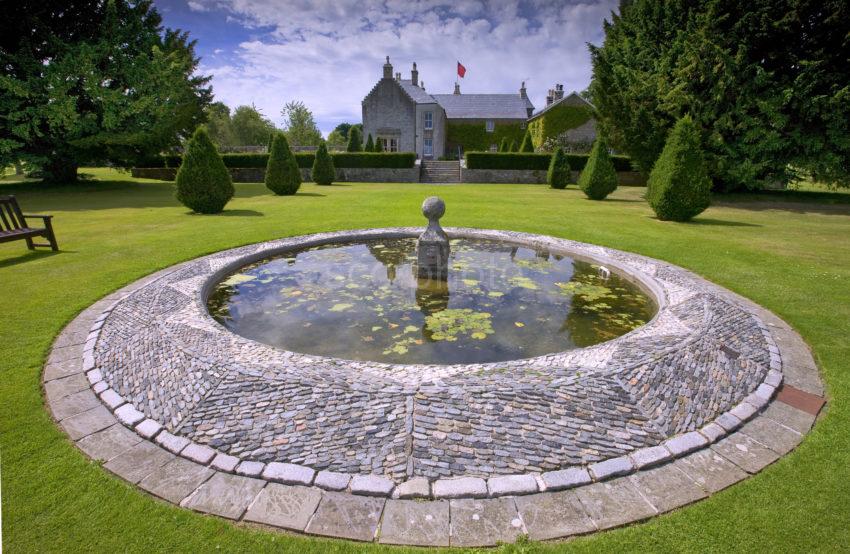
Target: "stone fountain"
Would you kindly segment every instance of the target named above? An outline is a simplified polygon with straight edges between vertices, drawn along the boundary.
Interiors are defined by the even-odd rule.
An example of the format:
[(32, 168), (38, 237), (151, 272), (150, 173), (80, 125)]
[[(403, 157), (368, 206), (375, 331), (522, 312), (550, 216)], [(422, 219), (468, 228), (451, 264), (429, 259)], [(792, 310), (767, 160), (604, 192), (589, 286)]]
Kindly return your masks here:
[(422, 206), (422, 213), (428, 220), (428, 225), (424, 232), (420, 235), (417, 241), (417, 276), (421, 279), (448, 281), (448, 262), (450, 251), (449, 238), (440, 225), (439, 220), (445, 213), (445, 202), (438, 197), (430, 197), (425, 199)]

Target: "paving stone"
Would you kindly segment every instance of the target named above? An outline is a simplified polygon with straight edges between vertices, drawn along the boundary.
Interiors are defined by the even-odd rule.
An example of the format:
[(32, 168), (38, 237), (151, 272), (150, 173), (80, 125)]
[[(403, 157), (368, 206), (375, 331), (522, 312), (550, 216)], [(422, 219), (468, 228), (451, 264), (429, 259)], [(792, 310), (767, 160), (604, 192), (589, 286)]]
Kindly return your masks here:
[(159, 468), (175, 458), (174, 455), (151, 443), (143, 440), (130, 449), (108, 461), (103, 467), (134, 484), (137, 483)]
[(190, 441), (184, 437), (177, 436), (167, 431), (163, 430), (154, 439), (156, 443), (173, 453), (178, 454), (187, 446), (189, 445)]
[(699, 432), (705, 436), (710, 442), (714, 442), (718, 440), (727, 434), (725, 429), (724, 429), (719, 425), (713, 422), (701, 428)]
[(103, 380), (102, 373), (97, 369), (92, 369), (86, 373), (87, 378), (90, 384), (93, 385)]
[(508, 475), (492, 477), (487, 480), (488, 491), (490, 496), (516, 495), (533, 493), (538, 492), (538, 486), (534, 475), (528, 474), (522, 475)]
[(71, 345), (73, 346), (57, 347), (52, 348), (48, 356), (47, 363), (56, 363), (64, 361), (78, 359), (82, 357), (84, 348), (80, 345)]
[(671, 463), (664, 466), (644, 471), (637, 472), (629, 477), (632, 483), (644, 497), (660, 513), (666, 512), (691, 503), (706, 497), (706, 492), (683, 472), (676, 468)]
[(90, 457), (95, 460), (108, 461), (123, 453), (139, 443), (143, 439), (122, 425), (117, 423), (103, 430), (85, 437), (77, 442), (77, 446)]
[(781, 455), (785, 455), (792, 450), (801, 442), (803, 438), (801, 434), (766, 417), (757, 417), (743, 426), (739, 431), (752, 438)]
[(667, 449), (661, 446), (640, 449), (630, 455), (633, 464), (636, 469), (645, 469), (663, 463), (672, 459), (672, 455)]
[(379, 542), (391, 544), (412, 545), (449, 546), (449, 501), (436, 501), (394, 500), (390, 499), (385, 506), (381, 526)]
[(111, 389), (107, 389), (100, 393), (100, 398), (107, 406), (113, 410), (126, 403), (123, 397), (118, 394), (118, 393)]
[(709, 448), (690, 454), (675, 461), (672, 466), (684, 473), (697, 484), (710, 493), (715, 493), (746, 478), (747, 474), (739, 468)]
[(80, 391), (89, 389), (90, 385), (84, 373), (79, 373), (70, 376), (50, 381), (44, 384), (45, 394), (49, 402), (53, 402), (63, 397)]
[(730, 413), (742, 421), (746, 421), (750, 419), (757, 411), (756, 407), (751, 404), (746, 402), (742, 402), (730, 410)]
[(715, 451), (749, 473), (756, 473), (766, 466), (778, 459), (779, 455), (775, 452), (742, 433), (734, 433), (710, 447)]
[(244, 517), (245, 520), (297, 531), (304, 531), (311, 517), (316, 511), (322, 496), (321, 492), (313, 488), (298, 486), (291, 486), (274, 483), (270, 483), (262, 489), (256, 499), (250, 506)]
[(99, 405), (99, 406), (72, 416), (61, 421), (61, 425), (70, 438), (75, 441), (83, 437), (109, 427), (117, 422), (116, 418), (109, 411), (106, 407)]
[(769, 385), (763, 383), (763, 384), (759, 385), (755, 392), (756, 395), (763, 398), (770, 400), (776, 392), (776, 388)]
[(517, 497), (513, 499), (531, 540), (544, 540), (558, 538), (595, 531), (596, 527), (579, 498), (576, 491), (588, 487), (581, 487), (580, 489), (555, 492), (549, 492)]
[(698, 432), (694, 431), (681, 435), (677, 436), (667, 440), (662, 444), (675, 456), (681, 456), (704, 447), (708, 444), (708, 440)]
[(549, 472), (544, 472), (541, 476), (547, 490), (554, 491), (566, 489), (590, 483), (592, 480), (590, 475), (586, 468), (580, 467), (571, 467), (566, 469)]
[(758, 410), (760, 410), (767, 406), (771, 402), (770, 400), (752, 393), (748, 395), (745, 399), (745, 401), (753, 406)]
[(312, 534), (364, 541), (370, 541), (374, 539), (386, 499), (355, 495), (339, 492), (324, 492), (316, 512), (306, 527), (306, 532)]
[(200, 445), (196, 443), (191, 443), (179, 453), (180, 455), (199, 464), (206, 465), (214, 458), (216, 454), (215, 450), (204, 445)]
[(183, 458), (175, 457), (170, 462), (155, 470), (140, 482), (139, 486), (152, 494), (173, 503), (177, 504), (192, 493), (214, 473), (211, 469)]
[(123, 424), (133, 427), (145, 419), (145, 415), (133, 406), (129, 404), (124, 404), (115, 410), (115, 415)]
[(800, 410), (782, 402), (772, 402), (763, 413), (763, 416), (773, 420), (800, 433), (808, 433), (812, 426), (816, 418), (815, 416), (802, 410)]
[[(790, 385), (785, 385), (781, 387), (777, 396), (777, 400), (798, 409), (809, 413), (816, 416), (820, 411), (825, 403), (825, 400), (822, 396), (816, 395)], [(760, 392), (757, 389), (756, 393)]]
[(579, 488), (575, 491), (590, 517), (599, 529), (604, 529), (618, 526), (650, 517), (656, 514), (656, 510), (647, 501), (626, 477), (594, 484)]
[(96, 365), (93, 351), (89, 350), (83, 353), (82, 358), (82, 370), (88, 374), (90, 372), (96, 368)]
[(783, 378), (782, 373), (779, 371), (774, 370), (770, 370), (767, 375), (764, 382), (769, 385), (778, 388), (782, 382)]
[(629, 457), (625, 456), (606, 460), (592, 464), (588, 468), (590, 473), (596, 481), (599, 481), (627, 474), (634, 470), (634, 465)]
[(276, 481), (284, 484), (297, 485), (310, 485), (316, 472), (312, 469), (304, 466), (293, 464), (276, 462), (272, 462), (267, 464), (262, 473), (262, 477), (268, 480)]
[(91, 386), (91, 388), (94, 392), (95, 394), (99, 394), (105, 391), (108, 387), (108, 386), (105, 381), (101, 381)]
[(101, 405), (101, 403), (91, 390), (83, 390), (61, 398), (49, 404), (53, 415), (57, 420), (61, 420), (95, 408)]
[(76, 358), (75, 359), (67, 360), (61, 362), (51, 363), (47, 363), (44, 368), (43, 379), (45, 382), (63, 378), (73, 375), (82, 373), (82, 363), (80, 359)]
[(738, 418), (728, 412), (727, 412), (720, 415), (714, 422), (719, 425), (728, 432), (733, 432), (742, 425), (742, 421)]
[(259, 477), (262, 473), (265, 467), (265, 464), (261, 462), (251, 461), (241, 461), (235, 470), (238, 475), (253, 477)]
[(135, 431), (140, 435), (145, 438), (149, 439), (156, 435), (161, 429), (162, 431), (162, 426), (157, 422), (151, 419), (146, 419), (135, 427)]
[(428, 479), (423, 477), (415, 477), (400, 484), (396, 488), (396, 493), (399, 498), (404, 499), (426, 498), (430, 497), (430, 483)]
[(451, 534), (450, 541), (452, 546), (476, 547), (487, 546), (494, 546), (500, 543), (514, 543), (518, 537), (524, 533), (522, 522), (513, 500), (509, 498), (495, 498), (493, 499), (454, 499), (449, 501), (450, 505)]
[(443, 479), (439, 479), (432, 484), (433, 493), (435, 498), (459, 498), (463, 497), (478, 498), (483, 498), (487, 496), (487, 486), (484, 479), (473, 477), (460, 477), (462, 478)]
[(351, 480), (350, 487), (352, 493), (357, 494), (371, 496), (389, 496), (394, 488), (394, 482), (378, 475), (354, 475)]
[(226, 472), (234, 472), (240, 461), (237, 457), (220, 453), (218, 453), (211, 463), (211, 467)]
[(224, 473), (216, 472), (209, 480), (199, 487), (197, 491), (182, 502), (182, 506), (200, 512), (213, 514), (229, 519), (239, 519), (267, 482), (262, 480)]

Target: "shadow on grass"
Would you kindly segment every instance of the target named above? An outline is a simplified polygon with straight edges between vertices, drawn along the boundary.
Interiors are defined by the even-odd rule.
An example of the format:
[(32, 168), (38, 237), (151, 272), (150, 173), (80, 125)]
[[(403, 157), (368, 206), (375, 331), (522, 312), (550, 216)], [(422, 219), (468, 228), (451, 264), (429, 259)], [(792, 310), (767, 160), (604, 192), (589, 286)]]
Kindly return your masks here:
[(211, 214), (204, 214), (186, 210), (185, 215), (201, 217), (253, 217), (264, 216), (265, 214), (256, 210), (242, 209), (229, 209), (225, 208), (225, 210), (219, 213)]
[(769, 191), (717, 194), (713, 195), (713, 205), (756, 211), (779, 210), (803, 214), (810, 213), (829, 215), (850, 215), (850, 196), (847, 192), (831, 191), (816, 191), (787, 190), (783, 191)]
[(69, 251), (64, 251), (40, 250), (32, 251), (26, 250), (23, 254), (10, 258), (0, 259), (0, 269), (34, 261), (51, 257), (65, 253), (73, 253)]
[(696, 218), (687, 223), (694, 225), (713, 226), (744, 227), (763, 227), (761, 225), (750, 223), (735, 221), (722, 220), (711, 218)]

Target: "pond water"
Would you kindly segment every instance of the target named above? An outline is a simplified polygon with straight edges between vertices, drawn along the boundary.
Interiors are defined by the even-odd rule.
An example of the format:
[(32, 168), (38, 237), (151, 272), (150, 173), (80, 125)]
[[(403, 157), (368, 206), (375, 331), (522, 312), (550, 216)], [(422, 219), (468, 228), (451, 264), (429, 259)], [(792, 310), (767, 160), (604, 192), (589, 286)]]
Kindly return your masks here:
[(640, 288), (614, 273), (605, 279), (598, 266), (564, 256), (495, 241), (464, 239), (451, 240), (448, 283), (415, 278), (416, 238), (327, 245), (291, 252), (246, 266), (217, 285), (207, 303), (213, 317), (230, 330), (246, 338), (295, 352), (350, 359), (405, 364), (454, 364), (495, 362), (531, 357), (592, 345), (618, 337), (649, 321), (657, 310), (653, 301)]

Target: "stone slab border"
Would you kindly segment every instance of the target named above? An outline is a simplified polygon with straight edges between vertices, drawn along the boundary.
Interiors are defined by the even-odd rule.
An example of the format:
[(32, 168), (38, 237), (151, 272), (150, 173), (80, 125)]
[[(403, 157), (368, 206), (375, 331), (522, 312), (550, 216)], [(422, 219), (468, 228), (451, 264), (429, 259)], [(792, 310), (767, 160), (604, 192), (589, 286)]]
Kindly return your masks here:
[(660, 445), (589, 465), (540, 474), (502, 475), (484, 479), (469, 476), (434, 481), (416, 477), (397, 485), (376, 475), (348, 475), (291, 464), (243, 461), (167, 432), (110, 389), (95, 366), (93, 353), (99, 331), (114, 306), (133, 292), (193, 262), (187, 262), (153, 274), (115, 292), (83, 311), (56, 338), (44, 368), (43, 377), (46, 402), (54, 418), (79, 448), (110, 471), (161, 499), (204, 513), (318, 535), (397, 544), (484, 546), (511, 541), (523, 533), (535, 540), (559, 538), (627, 524), (692, 503), (757, 472), (797, 446), (812, 425), (824, 402), (823, 389), (814, 360), (801, 337), (774, 314), (731, 292), (722, 289), (722, 294), (759, 317), (771, 342), (771, 372), (748, 398), (698, 431), (672, 437)]

